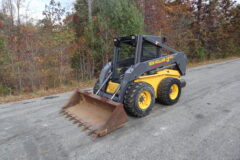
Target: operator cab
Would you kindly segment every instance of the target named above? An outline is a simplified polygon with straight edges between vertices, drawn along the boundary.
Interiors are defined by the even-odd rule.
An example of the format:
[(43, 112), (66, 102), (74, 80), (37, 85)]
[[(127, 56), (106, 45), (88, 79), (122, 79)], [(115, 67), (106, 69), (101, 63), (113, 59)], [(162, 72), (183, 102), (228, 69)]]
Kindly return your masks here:
[(116, 39), (114, 39), (115, 45), (115, 51), (118, 51), (116, 52), (115, 53), (116, 62), (116, 67), (119, 68), (128, 67), (134, 64), (135, 58), (135, 53), (137, 42), (137, 40), (133, 37), (127, 36), (129, 37), (123, 37)]
[(133, 36), (119, 37), (115, 38), (114, 40), (115, 50), (112, 69), (113, 70), (113, 74), (112, 81), (113, 81), (117, 82), (121, 80), (125, 72), (129, 67), (138, 63), (143, 62), (157, 58), (161, 57), (161, 47), (157, 44), (163, 43), (166, 41), (166, 37), (149, 36), (144, 35), (146, 36), (131, 35)]

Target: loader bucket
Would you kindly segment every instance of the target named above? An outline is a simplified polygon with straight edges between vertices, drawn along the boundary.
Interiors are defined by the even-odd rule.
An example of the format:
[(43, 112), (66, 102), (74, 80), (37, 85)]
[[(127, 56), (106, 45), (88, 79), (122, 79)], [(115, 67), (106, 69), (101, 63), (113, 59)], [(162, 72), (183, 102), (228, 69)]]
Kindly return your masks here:
[(88, 135), (93, 135), (94, 139), (100, 136), (104, 136), (109, 133), (116, 129), (121, 127), (125, 124), (127, 123), (127, 115), (124, 110), (123, 105), (123, 104), (118, 103), (111, 100), (88, 92), (84, 92), (79, 90), (76, 90), (72, 96), (67, 104), (62, 108), (61, 113), (71, 120), (74, 124), (78, 124), (79, 128), (82, 125), (84, 130), (89, 130)]

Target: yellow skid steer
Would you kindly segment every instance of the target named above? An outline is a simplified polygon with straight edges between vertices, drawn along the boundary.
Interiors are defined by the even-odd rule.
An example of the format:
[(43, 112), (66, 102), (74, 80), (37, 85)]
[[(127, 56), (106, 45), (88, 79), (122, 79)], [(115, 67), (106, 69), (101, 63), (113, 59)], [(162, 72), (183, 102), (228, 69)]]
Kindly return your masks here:
[[(161, 104), (170, 105), (174, 104), (178, 101), (181, 94), (181, 90), (187, 83), (180, 77), (186, 74), (186, 57), (183, 52), (179, 52), (165, 45), (166, 38), (164, 37), (145, 35), (132, 35), (130, 36), (120, 37), (114, 38), (114, 56), (112, 62), (107, 63), (103, 68), (93, 89), (93, 93), (82, 91), (77, 89), (72, 96), (67, 104), (62, 108), (61, 112), (74, 123), (84, 127), (84, 129), (89, 130), (88, 135), (91, 135), (95, 138), (105, 135), (122, 126), (127, 123), (128, 119), (127, 113), (130, 115), (137, 117), (143, 117), (149, 114), (154, 106), (156, 98)], [(166, 50), (168, 54), (164, 56)]]

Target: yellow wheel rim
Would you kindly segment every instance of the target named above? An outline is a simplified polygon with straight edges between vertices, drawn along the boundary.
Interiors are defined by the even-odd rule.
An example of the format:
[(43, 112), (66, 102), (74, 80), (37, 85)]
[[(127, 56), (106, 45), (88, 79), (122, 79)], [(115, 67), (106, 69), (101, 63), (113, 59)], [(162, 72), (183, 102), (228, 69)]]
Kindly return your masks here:
[(172, 100), (175, 100), (177, 98), (179, 91), (178, 85), (177, 84), (173, 84), (170, 89), (170, 91), (169, 95)]
[(149, 91), (144, 91), (140, 93), (138, 99), (138, 104), (139, 108), (143, 109), (144, 110), (148, 108), (150, 106), (151, 102), (151, 95)]

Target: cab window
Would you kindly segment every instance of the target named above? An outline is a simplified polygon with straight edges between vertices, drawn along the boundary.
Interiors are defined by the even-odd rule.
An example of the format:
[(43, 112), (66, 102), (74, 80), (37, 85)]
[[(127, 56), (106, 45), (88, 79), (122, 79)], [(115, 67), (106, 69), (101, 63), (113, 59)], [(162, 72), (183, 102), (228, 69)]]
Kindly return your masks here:
[(160, 48), (146, 41), (144, 41), (142, 46), (141, 61), (142, 62), (146, 61), (160, 57)]

